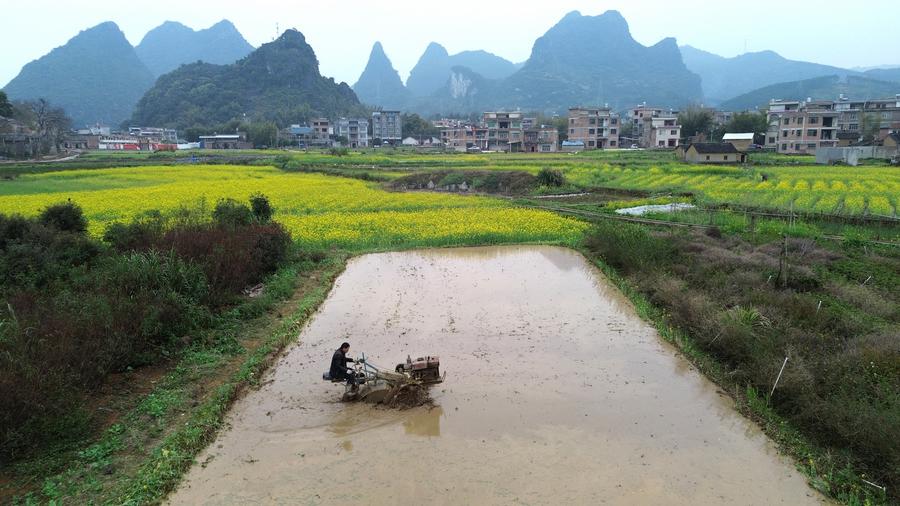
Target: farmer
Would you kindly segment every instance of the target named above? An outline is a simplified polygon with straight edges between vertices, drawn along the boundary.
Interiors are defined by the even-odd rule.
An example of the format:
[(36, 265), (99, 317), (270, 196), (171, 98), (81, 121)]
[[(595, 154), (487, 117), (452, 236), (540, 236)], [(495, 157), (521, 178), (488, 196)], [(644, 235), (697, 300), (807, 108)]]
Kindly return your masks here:
[(345, 380), (349, 383), (354, 379), (352, 370), (347, 367), (346, 364), (355, 360), (346, 356), (350, 348), (350, 343), (344, 342), (334, 353), (331, 361), (330, 372), (330, 376), (332, 380)]

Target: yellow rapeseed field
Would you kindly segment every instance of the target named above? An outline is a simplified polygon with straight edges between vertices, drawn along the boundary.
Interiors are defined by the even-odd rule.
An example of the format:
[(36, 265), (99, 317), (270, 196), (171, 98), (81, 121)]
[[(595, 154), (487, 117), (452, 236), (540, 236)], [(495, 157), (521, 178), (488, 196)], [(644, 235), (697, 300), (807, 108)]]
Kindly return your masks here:
[(245, 201), (255, 191), (268, 196), (276, 210), (275, 219), (285, 224), (297, 241), (308, 246), (360, 249), (418, 246), (541, 241), (575, 243), (586, 227), (584, 223), (546, 212), (512, 207), (501, 200), (478, 197), (431, 193), (397, 193), (384, 191), (374, 184), (356, 180), (313, 174), (289, 173), (270, 167), (214, 165), (191, 165), (67, 171), (22, 176), (0, 186), (0, 213), (34, 216), (47, 206), (69, 199), (84, 208), (91, 233), (99, 235), (114, 221), (127, 221), (149, 210), (171, 211), (183, 206), (212, 208), (221, 197)]

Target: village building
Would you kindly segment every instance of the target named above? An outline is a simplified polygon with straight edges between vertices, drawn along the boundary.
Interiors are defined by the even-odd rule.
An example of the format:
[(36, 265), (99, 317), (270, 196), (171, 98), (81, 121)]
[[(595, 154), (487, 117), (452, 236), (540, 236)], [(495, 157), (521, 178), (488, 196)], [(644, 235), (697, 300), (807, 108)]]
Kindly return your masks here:
[(331, 138), (333, 134), (332, 126), (330, 120), (326, 118), (315, 118), (310, 123), (312, 130), (312, 136), (310, 140), (310, 145), (327, 146), (331, 146)]
[(174, 129), (154, 127), (130, 127), (128, 132), (130, 136), (147, 138), (152, 139), (161, 143), (177, 143), (178, 139), (176, 130)]
[(524, 132), (522, 123), (523, 121), (523, 115), (519, 112), (485, 112), (483, 115), (483, 122), (484, 126), (487, 130), (487, 150), (495, 151), (514, 152), (523, 151)]
[(608, 107), (598, 108), (575, 107), (569, 109), (568, 120), (568, 140), (583, 143), (584, 149), (591, 150), (596, 149), (615, 148), (619, 147), (619, 116)]
[(402, 134), (402, 121), (400, 111), (374, 111), (372, 114), (372, 138), (374, 143), (396, 145), (403, 139)]
[(334, 125), (334, 134), (337, 138), (341, 138), (345, 139), (345, 146), (351, 148), (359, 148), (368, 147), (369, 143), (368, 131), (369, 125), (368, 120), (364, 118), (339, 118)]
[(755, 134), (751, 132), (747, 133), (725, 133), (722, 139), (723, 142), (732, 144), (738, 151), (746, 152), (754, 142)]
[(856, 144), (864, 134), (863, 130), (868, 124), (874, 125), (874, 143), (879, 144), (892, 133), (900, 131), (900, 93), (892, 98), (869, 100), (852, 100), (842, 95), (835, 101), (812, 100), (796, 101), (771, 100), (767, 114), (769, 126), (766, 138), (766, 147), (787, 154), (813, 154), (820, 148), (846, 147)]
[(723, 164), (744, 163), (746, 160), (746, 154), (737, 150), (733, 144), (729, 143), (694, 143), (685, 147), (681, 147), (678, 151), (681, 159), (689, 163), (708, 164)]
[(5, 157), (20, 158), (24, 158), (33, 156), (39, 152), (39, 137), (25, 124), (17, 120), (0, 116), (0, 156)]
[[(219, 134), (203, 136), (199, 136), (200, 149), (253, 149), (252, 143), (248, 142), (245, 132), (239, 132), (234, 134)], [(109, 147), (104, 148), (102, 141), (100, 149), (118, 149), (118, 140), (109, 140)], [(130, 149), (130, 147), (125, 147), (121, 149)]]
[(67, 135), (62, 142), (61, 147), (66, 150), (98, 150), (101, 137), (100, 135), (85, 135), (76, 133)]
[(557, 152), (559, 149), (559, 134), (557, 128), (550, 126), (539, 126), (541, 127), (525, 129), (524, 134), (523, 151), (533, 153), (537, 152), (540, 153)]
[(633, 126), (632, 134), (643, 148), (675, 148), (680, 145), (681, 127), (678, 123), (677, 111), (655, 107), (649, 107), (645, 105), (640, 105), (630, 111), (631, 119)]
[(837, 136), (837, 147), (849, 147), (859, 142), (861, 135), (859, 131), (840, 131), (836, 134)]
[(583, 151), (586, 149), (583, 141), (578, 141), (566, 140), (561, 143), (561, 150), (564, 152), (578, 152)]
[(900, 151), (900, 132), (894, 132), (889, 134), (884, 138), (883, 143), (883, 147), (896, 151)]
[(441, 129), (440, 134), (441, 140), (445, 148), (461, 152), (487, 149), (487, 129), (473, 126), (459, 126), (457, 127)]

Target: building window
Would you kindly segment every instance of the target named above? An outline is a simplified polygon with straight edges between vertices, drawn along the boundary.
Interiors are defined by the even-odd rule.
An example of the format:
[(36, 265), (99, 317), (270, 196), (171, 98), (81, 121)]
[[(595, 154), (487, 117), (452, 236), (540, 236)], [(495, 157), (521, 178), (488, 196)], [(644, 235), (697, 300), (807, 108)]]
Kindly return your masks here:
[(818, 118), (816, 117), (811, 117), (809, 120), (809, 124), (818, 124)]
[(595, 129), (591, 128), (591, 130), (590, 128), (588, 132), (590, 136), (595, 134)]
[(612, 135), (616, 135), (617, 133), (617, 129), (614, 128), (610, 130), (610, 134)]
[(705, 158), (708, 162), (710, 160), (710, 156), (708, 155), (707, 154)]
[(784, 120), (784, 124), (787, 125), (789, 124), (790, 120), (789, 118), (785, 118)]
[(670, 130), (670, 135), (677, 135), (678, 133), (678, 131), (676, 130)]
[(728, 159), (728, 155), (724, 155), (724, 161), (727, 161)]
[(786, 143), (782, 143), (781, 145), (781, 149), (782, 151), (786, 151), (787, 149), (787, 145)]
[(570, 129), (570, 135), (574, 135), (575, 133), (575, 129)]
[(616, 146), (617, 142), (615, 140), (611, 140), (610, 142), (610, 146)]
[(590, 147), (594, 147), (595, 145), (595, 141), (592, 140), (588, 142), (588, 146)]
[(811, 129), (807, 130), (807, 136), (812, 137), (816, 137), (818, 133), (819, 132), (815, 129)]

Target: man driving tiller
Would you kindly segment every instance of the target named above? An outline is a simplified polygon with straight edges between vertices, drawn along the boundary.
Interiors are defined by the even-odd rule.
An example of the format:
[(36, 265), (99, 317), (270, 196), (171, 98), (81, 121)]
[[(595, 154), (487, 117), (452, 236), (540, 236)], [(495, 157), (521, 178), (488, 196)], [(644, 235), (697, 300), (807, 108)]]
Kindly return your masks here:
[(334, 353), (332, 359), (329, 373), (332, 381), (340, 380), (341, 381), (346, 381), (348, 385), (357, 386), (356, 376), (353, 369), (347, 367), (347, 363), (351, 363), (355, 361), (354, 359), (346, 356), (350, 348), (350, 343), (344, 342)]

